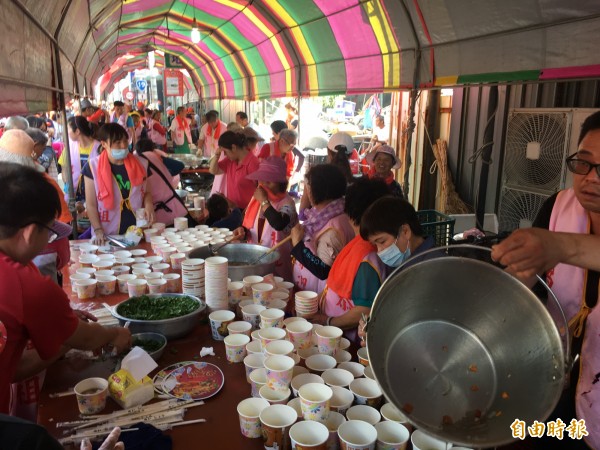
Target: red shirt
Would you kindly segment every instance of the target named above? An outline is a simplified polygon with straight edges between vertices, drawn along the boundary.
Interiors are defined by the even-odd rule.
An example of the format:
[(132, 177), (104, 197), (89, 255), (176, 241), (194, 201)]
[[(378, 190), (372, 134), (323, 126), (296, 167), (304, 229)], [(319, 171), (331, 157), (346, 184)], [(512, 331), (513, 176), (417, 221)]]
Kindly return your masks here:
[(63, 290), (49, 278), (42, 276), (33, 264), (22, 265), (0, 252), (0, 413), (9, 414), (10, 386), (27, 342), (30, 340), (42, 359), (49, 359), (58, 353), (61, 345), (74, 333), (78, 324), (78, 319), (71, 308), (69, 299)]
[(259, 167), (259, 163), (258, 158), (249, 152), (245, 158), (240, 162), (231, 161), (228, 157), (218, 162), (218, 166), (225, 174), (225, 179), (227, 190), (227, 197), (237, 205), (240, 209), (245, 209), (253, 195), (256, 188), (256, 181), (246, 179), (247, 175), (256, 171)]
[[(262, 160), (270, 156), (281, 156), (281, 152), (279, 148), (279, 141), (264, 144), (260, 151), (258, 155), (258, 159)], [(293, 152), (291, 148), (285, 156), (286, 166), (286, 178), (290, 179), (295, 165)]]

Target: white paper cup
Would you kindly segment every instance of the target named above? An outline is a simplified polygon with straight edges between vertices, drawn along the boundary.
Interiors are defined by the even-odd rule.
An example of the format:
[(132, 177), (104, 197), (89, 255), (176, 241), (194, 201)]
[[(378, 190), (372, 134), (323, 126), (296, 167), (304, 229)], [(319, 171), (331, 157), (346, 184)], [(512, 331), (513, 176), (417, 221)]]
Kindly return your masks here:
[(118, 288), (120, 293), (128, 293), (128, 282), (137, 278), (136, 275), (130, 274), (124, 274), (117, 276), (117, 280)]
[(271, 297), (271, 292), (273, 291), (273, 287), (271, 284), (263, 283), (256, 283), (251, 286), (252, 292), (253, 301), (255, 304), (259, 304), (266, 307)]
[(381, 416), (378, 410), (372, 407), (365, 405), (356, 405), (349, 408), (346, 412), (346, 416), (348, 420), (361, 420), (370, 424), (375, 425), (381, 421)]
[(333, 392), (331, 388), (321, 383), (308, 383), (298, 388), (298, 395), (301, 400), (301, 404), (303, 413), (303, 418), (306, 420), (312, 420), (323, 423), (326, 421), (330, 410), (330, 402)]
[(252, 397), (260, 398), (260, 394), (259, 392), (262, 387), (266, 385), (266, 369), (264, 367), (255, 369), (251, 372), (249, 378), (250, 378), (251, 392)]
[(91, 279), (92, 277), (90, 274), (86, 273), (75, 273), (71, 275), (70, 274), (69, 278), (72, 285), (75, 286), (75, 281), (80, 280), (87, 279)]
[(244, 277), (242, 281), (244, 286), (244, 295), (252, 295), (252, 285), (260, 283), (262, 283), (264, 279), (262, 276), (252, 275)]
[(299, 317), (295, 316), (294, 316), (284, 319), (284, 327), (288, 328), (288, 325), (294, 322), (302, 321), (306, 322), (308, 321), (304, 318)]
[(81, 274), (86, 274), (91, 276), (89, 277), (93, 277), (95, 274), (97, 270), (97, 269), (90, 267), (79, 267), (76, 271), (76, 273)]
[(394, 450), (402, 450), (406, 449), (410, 434), (409, 430), (403, 425), (399, 423), (389, 421), (386, 421), (375, 424), (377, 432), (377, 448), (382, 448)]
[(291, 392), (289, 388), (280, 391), (271, 389), (266, 384), (259, 388), (259, 396), (264, 399), (268, 401), (272, 405), (285, 405), (290, 397)]
[(312, 334), (313, 324), (303, 319), (292, 322), (288, 322), (286, 326), (286, 330), (288, 333), (290, 340), (294, 345), (296, 349), (306, 349), (312, 347)]
[(312, 449), (319, 450), (323, 449), (329, 437), (329, 432), (326, 426), (321, 423), (312, 421), (302, 421), (290, 426), (289, 434), (292, 444), (292, 448)]
[(409, 424), (408, 420), (404, 414), (397, 408), (391, 403), (386, 403), (380, 408), (380, 412), (384, 420), (396, 422), (403, 424), (409, 431), (412, 431), (412, 425)]
[(185, 253), (174, 253), (170, 255), (171, 266), (173, 270), (177, 270), (177, 271), (181, 269), (181, 264), (186, 258), (186, 257)]
[(97, 290), (99, 295), (103, 296), (110, 295), (114, 294), (116, 287), (116, 283), (117, 279), (114, 275), (98, 276), (98, 274), (96, 278), (97, 282)]
[(249, 322), (243, 321), (236, 321), (229, 323), (227, 327), (229, 335), (236, 334), (244, 334), (250, 337), (252, 328), (252, 326)]
[(358, 361), (365, 367), (369, 365), (369, 361), (368, 352), (366, 347), (361, 347), (357, 352)]
[(246, 356), (243, 360), (245, 368), (246, 378), (247, 382), (251, 384), (250, 375), (253, 371), (257, 369), (264, 368), (264, 364), (265, 356), (261, 353), (251, 353)]
[(112, 269), (113, 271), (115, 276), (118, 276), (123, 274), (127, 274), (129, 273), (131, 269), (129, 266), (121, 265), (116, 265), (118, 266), (113, 266)]
[(336, 360), (332, 356), (321, 354), (315, 354), (306, 358), (305, 363), (306, 367), (312, 372), (321, 375), (325, 370), (335, 368), (337, 364)]
[(158, 255), (153, 255), (151, 256), (146, 256), (145, 259), (146, 263), (151, 264), (149, 265), (157, 264), (163, 262), (163, 260), (162, 256)]
[(246, 335), (242, 334), (236, 334), (232, 335), (229, 335), (224, 338), (225, 347), (226, 351), (226, 357), (229, 362), (236, 363), (242, 362), (246, 356), (246, 350), (245, 346), (250, 342), (250, 337)]
[(144, 279), (149, 280), (151, 280), (162, 279), (164, 275), (162, 272), (151, 272), (144, 275)]
[(341, 424), (338, 430), (338, 435), (341, 441), (343, 448), (351, 448), (357, 450), (367, 449), (374, 450), (377, 439), (377, 432), (374, 426), (365, 422), (356, 420), (350, 420)]
[(348, 371), (352, 373), (355, 379), (363, 376), (365, 367), (361, 364), (357, 362), (352, 362), (348, 361), (348, 362), (339, 363), (337, 367)]
[(346, 411), (351, 407), (354, 401), (354, 396), (349, 389), (348, 389), (335, 386), (331, 387), (333, 394), (330, 403), (330, 409), (345, 415)]
[(174, 219), (174, 225), (175, 229), (180, 230), (184, 230), (188, 228), (188, 219), (185, 217), (178, 217)]
[(126, 250), (118, 250), (117, 252), (116, 250), (113, 254), (115, 258), (129, 258), (133, 255), (132, 254), (130, 251)]
[(143, 230), (144, 234), (144, 238), (146, 242), (150, 242), (151, 237), (157, 235), (158, 232), (159, 231), (153, 228), (147, 228)]
[(325, 383), (330, 386), (337, 386), (347, 388), (354, 379), (354, 377), (352, 373), (346, 370), (338, 368), (334, 368), (325, 370), (321, 375)]
[(284, 312), (279, 309), (272, 309), (268, 308), (260, 312), (261, 326), (263, 328), (271, 327), (275, 327), (282, 328), (283, 326)]
[(246, 349), (248, 354), (259, 354), (263, 355), (263, 353), (261, 345), (259, 340), (253, 340), (246, 345)]
[(305, 373), (294, 376), (291, 381), (291, 385), (292, 391), (294, 396), (298, 396), (298, 390), (304, 385), (309, 383), (313, 383), (324, 384), (323, 379), (319, 376), (315, 374), (308, 373)]
[(285, 330), (278, 328), (271, 327), (269, 328), (261, 329), (258, 334), (260, 338), (261, 346), (264, 353), (267, 343), (277, 340), (281, 340), (285, 338), (286, 334)]
[(161, 273), (166, 274), (168, 273), (170, 269), (170, 265), (167, 263), (158, 263), (152, 265), (152, 271), (157, 272), (163, 272)]
[(352, 355), (347, 351), (338, 349), (334, 357), (335, 358), (337, 363), (339, 364), (343, 362), (347, 362), (351, 361), (352, 357)]
[(147, 286), (147, 281), (144, 279), (137, 278), (127, 281), (128, 293), (130, 297), (140, 296), (146, 294)]
[(77, 295), (78, 298), (82, 300), (86, 300), (94, 298), (96, 295), (97, 284), (97, 280), (91, 278), (89, 279), (75, 280), (74, 284)]
[(296, 362), (296, 364), (293, 369), (293, 377), (294, 377), (301, 374), (306, 374), (311, 373), (303, 366), (298, 365), (298, 362)]
[(238, 403), (237, 410), (239, 417), (241, 433), (248, 438), (257, 438), (262, 437), (262, 430), (260, 420), (260, 413), (270, 405), (266, 400), (259, 398), (248, 398)]
[(82, 254), (91, 254), (95, 255), (99, 247), (96, 245), (87, 243), (83, 243), (79, 245), (79, 248)]
[(145, 280), (145, 275), (151, 273), (151, 269), (143, 268), (134, 268), (136, 269), (132, 269), (132, 274), (136, 276), (136, 278)]
[(264, 349), (265, 356), (274, 356), (279, 355), (292, 357), (292, 352), (293, 354), (294, 347), (292, 343), (286, 340), (276, 340), (270, 342), (265, 345), (265, 351)]
[(108, 395), (108, 382), (106, 379), (97, 377), (85, 379), (75, 385), (74, 389), (80, 413), (83, 414), (96, 414), (100, 412), (105, 408), (107, 395)]
[(140, 262), (142, 263), (135, 263), (131, 265), (132, 270), (139, 269), (150, 269), (150, 264), (149, 264), (145, 262)]
[(114, 264), (114, 260), (100, 259), (100, 257), (99, 256), (97, 261), (92, 263), (92, 267), (96, 269), (98, 271), (103, 270), (107, 270), (111, 269)]
[(368, 405), (378, 409), (381, 405), (383, 393), (377, 382), (366, 378), (358, 378), (351, 382), (349, 388), (351, 392), (355, 395), (355, 400), (356, 404)]
[(169, 274), (164, 274), (163, 279), (167, 281), (166, 288), (166, 292), (171, 293), (177, 293), (181, 292), (181, 274), (171, 273)]
[(251, 304), (246, 306), (242, 307), (242, 315), (244, 320), (252, 324), (253, 329), (258, 329), (260, 322), (260, 312), (267, 308), (261, 305)]
[(341, 414), (335, 411), (330, 411), (330, 412), (326, 421), (325, 424), (329, 432), (329, 437), (327, 443), (326, 450), (340, 450), (340, 444), (337, 431), (338, 433), (339, 426), (346, 421), (346, 419), (343, 414)]
[(448, 443), (428, 435), (422, 431), (417, 429), (412, 433), (411, 438), (411, 442), (414, 450), (447, 450), (451, 445)]
[(154, 278), (156, 279), (151, 279), (147, 280), (148, 288), (150, 294), (159, 294), (166, 293), (167, 285), (167, 280), (165, 280), (161, 278)]
[(272, 405), (264, 409), (260, 414), (260, 418), (265, 449), (290, 449), (289, 430), (291, 426), (295, 423), (297, 416), (293, 408), (284, 404), (282, 405)]
[(235, 320), (235, 315), (232, 311), (226, 310), (218, 310), (213, 312), (209, 315), (209, 319), (211, 327), (212, 337), (216, 340), (223, 340), (228, 334), (227, 326)]
[(288, 401), (287, 405), (293, 408), (296, 412), (298, 416), (299, 421), (303, 420), (301, 405), (301, 399), (296, 397)]
[(268, 356), (264, 361), (264, 368), (266, 369), (267, 381), (266, 385), (272, 390), (281, 391), (289, 391), (290, 382), (291, 382), (294, 364), (294, 360), (288, 356), (278, 355)]
[(315, 332), (317, 339), (317, 345), (319, 349), (319, 353), (334, 356), (338, 350), (340, 342), (343, 332), (340, 328), (333, 326), (325, 326), (318, 328)]

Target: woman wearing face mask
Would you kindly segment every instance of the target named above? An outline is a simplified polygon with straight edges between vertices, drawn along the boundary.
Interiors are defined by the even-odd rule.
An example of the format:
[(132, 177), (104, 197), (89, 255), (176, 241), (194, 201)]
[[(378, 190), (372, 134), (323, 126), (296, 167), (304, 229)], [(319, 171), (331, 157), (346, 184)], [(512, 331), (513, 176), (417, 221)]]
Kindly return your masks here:
[(372, 204), (365, 212), (361, 220), (360, 229), (361, 237), (376, 246), (378, 255), (384, 264), (392, 268), (398, 267), (411, 256), (415, 256), (433, 247), (435, 242), (432, 236), (425, 237), (413, 205), (404, 200), (396, 197), (385, 197)]
[[(261, 162), (258, 170), (250, 174), (245, 178), (258, 181), (259, 185), (254, 192), (253, 197), (248, 204), (242, 226), (234, 231), (234, 236), (241, 237), (245, 236), (249, 242), (268, 247), (272, 247), (289, 235), (292, 228), (298, 221), (294, 200), (287, 193), (286, 163), (283, 159), (276, 157), (269, 157)], [(275, 273), (286, 280), (290, 280), (292, 276), (290, 252), (292, 247), (290, 241), (278, 248), (280, 256), (275, 268)]]
[(100, 130), (99, 136), (102, 147), (102, 151), (97, 158), (90, 159), (89, 163), (83, 171), (85, 180), (86, 200), (87, 209), (92, 228), (92, 236), (94, 244), (104, 244), (107, 235), (114, 234), (124, 234), (129, 226), (136, 224), (135, 211), (141, 208), (145, 209), (145, 217), (150, 225), (154, 220), (154, 207), (149, 185), (147, 185), (148, 171), (148, 162), (128, 152), (128, 133), (121, 125), (114, 123), (105, 124)]

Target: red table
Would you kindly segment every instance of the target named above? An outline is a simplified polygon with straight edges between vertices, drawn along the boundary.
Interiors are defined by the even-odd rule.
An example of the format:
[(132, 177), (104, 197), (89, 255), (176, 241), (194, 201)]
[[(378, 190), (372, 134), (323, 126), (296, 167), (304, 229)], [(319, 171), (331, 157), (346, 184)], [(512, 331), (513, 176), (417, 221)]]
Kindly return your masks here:
[[(206, 317), (203, 317), (195, 330), (187, 337), (169, 342), (163, 355), (159, 361), (159, 368), (165, 367), (176, 362), (189, 360), (209, 362), (219, 367), (225, 376), (225, 383), (221, 391), (213, 397), (206, 400), (204, 405), (188, 410), (184, 420), (204, 418), (206, 422), (178, 427), (165, 432), (173, 438), (173, 450), (181, 450), (199, 447), (210, 449), (263, 449), (262, 439), (250, 439), (243, 437), (240, 431), (236, 406), (242, 399), (250, 397), (250, 386), (246, 381), (243, 363), (234, 364), (226, 361), (224, 343), (212, 339)], [(49, 430), (52, 435), (58, 438), (63, 436), (63, 429), (55, 426), (57, 422), (77, 420), (80, 416), (74, 396), (69, 396), (51, 399), (48, 394), (55, 392), (61, 392), (73, 387), (78, 381), (92, 376), (107, 377), (114, 371), (114, 360), (109, 359), (103, 362), (67, 359), (63, 359), (49, 367), (41, 395), (38, 422)], [(113, 305), (127, 298), (127, 294), (115, 294), (110, 296), (100, 297), (92, 301), (81, 302), (75, 298), (73, 302), (82, 308), (88, 310), (100, 307), (103, 301)], [(213, 347), (216, 356), (211, 356), (194, 359), (202, 347)], [(109, 398), (105, 412), (110, 412), (121, 408)], [(65, 275), (64, 290), (71, 296), (71, 287), (69, 279)], [(149, 248), (146, 243), (139, 248)]]

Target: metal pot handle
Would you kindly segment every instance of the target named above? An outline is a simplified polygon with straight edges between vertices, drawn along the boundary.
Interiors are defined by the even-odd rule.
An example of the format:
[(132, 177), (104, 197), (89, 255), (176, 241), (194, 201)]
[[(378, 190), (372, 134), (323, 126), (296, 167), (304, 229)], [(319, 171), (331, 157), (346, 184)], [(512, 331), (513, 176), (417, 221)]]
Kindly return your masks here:
[[(559, 318), (562, 322), (565, 332), (561, 333), (561, 326), (557, 325), (561, 338), (564, 334), (564, 339), (565, 365), (564, 369), (567, 374), (570, 372), (579, 355), (571, 358), (570, 351), (570, 339), (568, 323), (563, 309), (554, 293), (544, 280), (538, 274), (536, 276), (538, 280), (550, 295), (548, 297), (552, 299), (557, 307), (560, 314)], [(456, 245), (442, 246), (429, 249), (412, 256), (395, 269), (388, 277), (389, 278), (406, 267), (415, 263), (414, 260), (421, 258), (428, 254), (437, 253), (437, 257), (442, 257), (442, 254), (447, 254), (449, 250), (454, 250), (458, 249), (482, 251), (491, 254), (491, 248), (478, 246), (470, 244), (458, 244)], [(368, 325), (368, 319), (365, 323), (364, 330), (367, 331)], [(522, 283), (523, 283), (511, 274), (508, 274)]]

